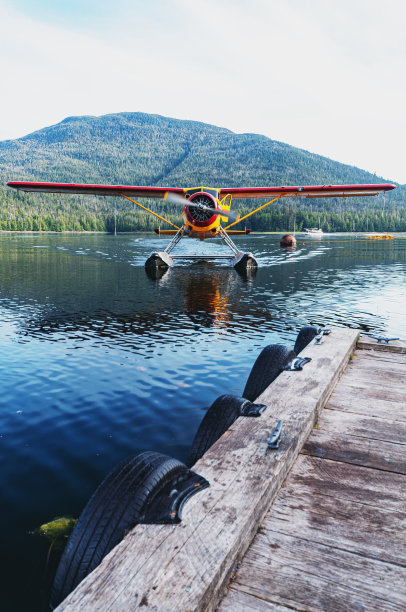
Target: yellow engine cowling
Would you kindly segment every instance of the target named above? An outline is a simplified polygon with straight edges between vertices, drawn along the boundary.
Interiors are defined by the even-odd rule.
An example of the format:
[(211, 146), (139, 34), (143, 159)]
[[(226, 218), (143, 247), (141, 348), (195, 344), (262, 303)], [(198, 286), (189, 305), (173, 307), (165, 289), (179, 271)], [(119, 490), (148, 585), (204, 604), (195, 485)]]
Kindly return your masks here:
[[(227, 221), (227, 217), (221, 217), (220, 213), (222, 208), (218, 199), (213, 194), (198, 190), (187, 198), (197, 206), (191, 206), (185, 205), (182, 212), (187, 234), (191, 237), (198, 238), (202, 240), (216, 236), (220, 228), (221, 221)], [(213, 209), (213, 214), (207, 209), (208, 208)], [(203, 209), (199, 208), (199, 204), (206, 208)]]

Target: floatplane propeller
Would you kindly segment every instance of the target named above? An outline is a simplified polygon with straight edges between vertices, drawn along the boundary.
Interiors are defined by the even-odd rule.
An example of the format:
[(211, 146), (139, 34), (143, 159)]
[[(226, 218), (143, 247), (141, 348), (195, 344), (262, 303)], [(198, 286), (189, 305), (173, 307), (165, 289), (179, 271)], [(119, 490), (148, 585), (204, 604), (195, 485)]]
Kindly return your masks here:
[(169, 192), (164, 199), (166, 202), (183, 207), (186, 206), (189, 208), (195, 208), (197, 212), (200, 211), (205, 213), (216, 214), (220, 215), (222, 217), (236, 221), (240, 218), (240, 214), (234, 214), (229, 211), (224, 210), (215, 208), (212, 206), (207, 206), (207, 201), (204, 197), (204, 195), (196, 198), (192, 201), (191, 201), (185, 197), (178, 194)]
[[(166, 269), (173, 264), (175, 258), (232, 258), (232, 265), (239, 271), (244, 272), (249, 268), (257, 268), (257, 263), (252, 253), (240, 251), (229, 236), (239, 234), (247, 235), (251, 230), (231, 230), (230, 228), (283, 197), (317, 198), (332, 197), (350, 197), (373, 196), (397, 188), (392, 184), (293, 186), (273, 187), (210, 188), (203, 187), (188, 188), (77, 184), (12, 181), (8, 183), (10, 187), (28, 192), (36, 191), (41, 192), (79, 194), (91, 194), (99, 196), (119, 196), (125, 198), (171, 226), (170, 230), (154, 230), (161, 235), (173, 235), (172, 239), (164, 251), (152, 253), (145, 263), (148, 270)], [(183, 236), (203, 240), (219, 236), (232, 251), (230, 256), (222, 254), (206, 256), (198, 255), (190, 256), (170, 255)], [(182, 207), (183, 224), (181, 228), (135, 200), (135, 198), (158, 198)], [(230, 210), (232, 199), (250, 199), (252, 198), (266, 198), (268, 201), (242, 217), (231, 215)], [(224, 228), (223, 221), (228, 223)]]

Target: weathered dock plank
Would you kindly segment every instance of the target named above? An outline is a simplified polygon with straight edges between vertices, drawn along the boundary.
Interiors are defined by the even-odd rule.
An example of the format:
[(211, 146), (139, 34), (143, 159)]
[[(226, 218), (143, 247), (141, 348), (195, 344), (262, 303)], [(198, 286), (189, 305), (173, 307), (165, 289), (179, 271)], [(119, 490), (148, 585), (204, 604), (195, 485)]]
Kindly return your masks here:
[[(301, 498), (293, 487), (288, 491), (282, 489), (273, 507), (268, 521), (264, 523), (265, 527), (285, 534), (304, 538), (324, 545), (349, 551), (359, 555), (406, 566), (406, 551), (403, 538), (399, 535), (405, 533), (406, 525), (406, 514), (403, 503), (402, 509), (395, 510), (352, 499), (353, 490), (351, 486), (336, 487), (335, 495), (325, 495), (324, 490), (328, 482), (319, 482)], [(382, 500), (387, 500), (382, 493)], [(362, 498), (363, 489), (359, 493)]]
[[(402, 376), (392, 368), (384, 368), (379, 366), (376, 368), (362, 368), (362, 362), (358, 364), (358, 367), (349, 367), (346, 378), (347, 383), (363, 388), (366, 385), (382, 388), (381, 393), (377, 392), (378, 397), (383, 394), (386, 388), (389, 390), (393, 384), (397, 386), (397, 391), (403, 394), (406, 394), (406, 377)], [(364, 376), (369, 373), (368, 377)]]
[(351, 435), (346, 431), (339, 433), (336, 431), (317, 430), (312, 434), (311, 439), (306, 442), (301, 452), (317, 457), (322, 457), (326, 459), (389, 471), (401, 474), (406, 474), (406, 464), (405, 460), (406, 452), (406, 444), (395, 444), (390, 442), (371, 440), (364, 440), (361, 445), (359, 437)]
[[(261, 530), (244, 559), (244, 563), (237, 574), (235, 582), (220, 607), (220, 611), (231, 610), (235, 612), (243, 612), (243, 607), (228, 608), (227, 603), (230, 596), (236, 592), (251, 596), (255, 602), (265, 601), (271, 605), (283, 605), (295, 610), (347, 611), (352, 610), (403, 610), (404, 601), (401, 594), (404, 586), (404, 570), (398, 566), (358, 555), (341, 549), (328, 546), (303, 538), (290, 536), (276, 531)], [(251, 609), (263, 610), (259, 605)]]
[(365, 415), (374, 417), (378, 413), (393, 421), (406, 421), (406, 417), (404, 407), (406, 403), (405, 397), (405, 404), (393, 400), (393, 398), (389, 399), (385, 393), (382, 397), (376, 397), (376, 392), (372, 389), (368, 389), (366, 394), (363, 390), (352, 387), (348, 387), (344, 381), (340, 384), (340, 388), (334, 395), (329, 402), (329, 409), (355, 413), (361, 415)]
[[(336, 391), (329, 406), (330, 409), (338, 409), (343, 411), (365, 413), (374, 416), (377, 414), (386, 415), (394, 420), (405, 420), (404, 412), (403, 408), (406, 404), (406, 393), (398, 392), (396, 388), (392, 385), (376, 385), (364, 383), (358, 386), (355, 384), (349, 384), (347, 377), (342, 381), (340, 381), (340, 387)], [(368, 405), (370, 409), (368, 412)]]
[[(371, 441), (377, 441), (376, 444), (379, 445), (379, 441), (383, 441), (401, 444), (406, 444), (406, 420), (393, 420), (377, 416), (361, 415), (351, 412), (325, 409), (322, 414), (318, 423), (319, 431), (327, 430), (333, 434), (335, 433), (339, 434), (346, 433), (351, 436), (356, 436), (360, 438), (365, 438)], [(364, 444), (363, 440), (360, 440), (360, 448)]]
[[(275, 504), (282, 503), (290, 503), (291, 497), (295, 497), (297, 504), (302, 505), (304, 498), (310, 498), (316, 495), (320, 498), (320, 504), (324, 503), (322, 499), (328, 496), (334, 498), (339, 496), (341, 501), (353, 502), (375, 507), (379, 509), (397, 512), (406, 512), (406, 489), (404, 485), (406, 481), (404, 475), (335, 461), (300, 454), (289, 479), (282, 488)], [(314, 505), (317, 512), (318, 503)]]
[(406, 375), (405, 371), (406, 361), (402, 363), (385, 359), (380, 359), (376, 355), (364, 356), (360, 356), (358, 351), (353, 362), (349, 365), (347, 378), (349, 379), (354, 377), (358, 379), (362, 379), (364, 374), (368, 374), (371, 381), (375, 384), (380, 384), (383, 380), (385, 387), (389, 384), (394, 383), (401, 386), (403, 392), (406, 388)]
[[(385, 352), (378, 350), (373, 349), (369, 350), (359, 350), (356, 355), (356, 363), (359, 364), (372, 365), (375, 369), (383, 367), (391, 366), (404, 376), (404, 367), (406, 363), (406, 353), (401, 353)], [(349, 365), (354, 365), (354, 360)]]
[[(150, 526), (138, 525), (103, 561), (60, 606), (57, 610), (116, 611), (141, 609), (171, 612), (210, 610), (214, 609), (238, 559), (242, 556), (252, 540), (260, 522), (283, 482), (353, 352), (357, 336), (356, 330), (334, 329), (321, 345), (310, 345), (304, 353), (313, 359), (302, 372), (283, 372), (257, 400), (269, 407), (259, 419), (239, 419), (193, 468), (210, 481), (212, 486), (190, 500), (184, 509), (182, 523), (177, 526)], [(278, 451), (269, 451), (266, 441), (279, 418), (284, 419), (284, 436)]]
[(236, 590), (234, 589), (229, 591), (227, 597), (223, 600), (221, 608), (222, 612), (292, 612), (292, 608), (276, 604), (273, 602), (264, 600), (263, 598), (259, 598), (254, 595), (245, 592), (241, 590)]
[[(257, 610), (266, 610), (261, 604), (283, 606), (290, 609), (315, 611), (374, 610), (406, 610), (406, 427), (406, 404), (400, 391), (405, 385), (406, 363), (403, 354), (404, 343), (399, 343), (395, 357), (387, 352), (386, 345), (368, 344), (368, 353), (358, 348), (347, 369), (336, 388), (272, 506), (262, 522), (261, 527), (247, 553), (218, 611), (242, 612), (246, 600), (255, 610), (254, 602), (259, 602)], [(229, 607), (228, 599), (236, 604), (233, 609)]]

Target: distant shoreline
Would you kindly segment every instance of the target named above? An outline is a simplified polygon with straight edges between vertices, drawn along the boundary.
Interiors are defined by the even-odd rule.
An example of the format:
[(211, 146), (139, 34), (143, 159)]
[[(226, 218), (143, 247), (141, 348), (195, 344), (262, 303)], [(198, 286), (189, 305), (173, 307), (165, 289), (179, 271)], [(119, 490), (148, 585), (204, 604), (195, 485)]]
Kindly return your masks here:
[[(115, 234), (111, 232), (78, 230), (66, 230), (62, 231), (48, 230), (41, 231), (37, 230), (0, 230), (0, 235), (7, 234), (18, 234), (41, 235), (46, 235), (50, 234), (57, 235), (100, 235), (113, 236), (137, 234), (155, 234), (154, 230), (144, 230), (136, 231), (118, 232)], [(339, 235), (383, 235), (388, 233), (392, 235), (405, 234), (405, 232), (359, 231), (354, 230), (349, 232), (324, 232), (320, 237), (324, 236)], [(251, 231), (249, 235), (281, 235), (289, 233), (296, 235), (310, 236), (305, 232), (289, 232), (287, 229), (282, 231)], [(160, 236), (160, 238), (165, 238), (164, 236)]]

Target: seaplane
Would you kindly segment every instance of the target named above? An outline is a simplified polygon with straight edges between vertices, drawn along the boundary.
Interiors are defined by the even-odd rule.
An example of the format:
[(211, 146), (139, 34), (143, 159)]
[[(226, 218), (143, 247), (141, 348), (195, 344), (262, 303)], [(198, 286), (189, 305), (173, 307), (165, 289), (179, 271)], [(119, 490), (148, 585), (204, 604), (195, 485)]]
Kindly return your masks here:
[[(212, 259), (225, 258), (230, 259), (233, 266), (238, 272), (245, 272), (250, 268), (256, 268), (258, 264), (252, 252), (240, 252), (230, 236), (249, 234), (249, 229), (238, 230), (230, 229), (259, 211), (283, 198), (298, 198), (353, 197), (374, 196), (396, 188), (395, 184), (375, 184), (333, 185), (265, 187), (239, 187), (223, 188), (201, 187), (189, 188), (146, 186), (100, 185), (18, 181), (10, 181), (8, 187), (27, 192), (40, 192), (122, 197), (130, 201), (148, 213), (167, 223), (172, 229), (163, 230), (155, 229), (157, 234), (173, 236), (164, 251), (154, 252), (149, 256), (145, 263), (147, 270), (167, 269), (173, 265), (175, 259), (188, 258)], [(220, 237), (230, 250), (231, 255), (175, 255), (173, 251), (181, 239), (186, 237), (202, 240)], [(181, 206), (183, 223), (180, 227), (136, 200), (140, 198), (157, 198), (169, 203)], [(241, 217), (230, 212), (233, 199), (253, 199), (263, 198), (268, 201)]]

